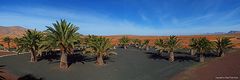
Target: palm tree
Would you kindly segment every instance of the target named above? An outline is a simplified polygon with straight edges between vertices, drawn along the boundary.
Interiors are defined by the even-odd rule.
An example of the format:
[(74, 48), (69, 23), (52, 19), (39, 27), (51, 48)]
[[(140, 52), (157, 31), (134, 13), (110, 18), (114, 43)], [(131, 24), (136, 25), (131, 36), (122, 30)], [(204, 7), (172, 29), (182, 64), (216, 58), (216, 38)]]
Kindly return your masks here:
[(215, 42), (219, 56), (220, 54), (222, 58), (223, 57), (226, 49), (233, 47), (231, 46), (232, 44), (230, 38), (224, 37), (219, 37), (218, 37), (216, 42), (215, 40)]
[(4, 37), (3, 40), (6, 44), (7, 42), (8, 47), (8, 51), (10, 51), (10, 43), (12, 39), (8, 36), (6, 37)]
[(148, 45), (150, 40), (144, 40), (143, 45), (143, 47), (146, 49), (144, 50), (149, 50), (149, 45)]
[(175, 36), (170, 36), (168, 40), (166, 42), (166, 46), (168, 50), (169, 54), (169, 61), (172, 62), (174, 61), (174, 50), (179, 47), (180, 43), (180, 40)]
[(132, 41), (135, 47), (138, 47), (139, 43), (140, 40), (138, 39), (133, 39)]
[(211, 42), (205, 37), (200, 38), (196, 39), (197, 45), (196, 43), (195, 47), (200, 54), (200, 62), (204, 62), (204, 54), (209, 50), (211, 50), (213, 45), (212, 42)]
[(159, 53), (161, 55), (166, 46), (166, 45), (163, 39), (159, 39), (155, 41), (155, 47), (156, 49)]
[(197, 47), (196, 49), (196, 47), (198, 43), (197, 44), (197, 39), (196, 38), (192, 38), (189, 45), (190, 47), (190, 52), (192, 56), (194, 56), (196, 52)]
[(97, 61), (96, 59), (96, 64), (101, 65), (105, 64), (104, 63), (103, 58), (108, 56), (110, 54), (116, 54), (116, 53), (112, 51), (112, 47), (110, 39), (103, 37), (89, 36), (88, 41), (87, 45), (88, 44), (90, 49), (85, 49), (88, 50), (92, 50), (88, 52), (90, 52), (94, 54), (95, 56), (96, 54)]
[(120, 39), (119, 38), (120, 46), (121, 44), (123, 48), (126, 49), (127, 49), (127, 45), (129, 44), (130, 40), (128, 37), (124, 36)]
[(36, 56), (38, 54), (42, 47), (41, 46), (41, 45), (43, 41), (43, 37), (42, 33), (35, 30), (27, 30), (23, 37), (18, 39), (16, 40), (18, 41), (14, 41), (17, 43), (18, 47), (17, 52), (19, 53), (25, 51), (30, 51), (31, 55), (31, 62), (35, 62), (37, 61)]
[(74, 24), (70, 23), (69, 23), (65, 20), (59, 20), (61, 21), (56, 21), (56, 23), (54, 23), (53, 22), (52, 27), (48, 26), (45, 27), (47, 27), (47, 31), (46, 31), (48, 35), (49, 41), (50, 39), (52, 43), (54, 43), (57, 48), (60, 48), (61, 53), (60, 64), (60, 68), (65, 69), (68, 67), (67, 56), (67, 54), (71, 53), (71, 51), (74, 46), (74, 41), (75, 43), (77, 39), (76, 38), (78, 27), (77, 28)]

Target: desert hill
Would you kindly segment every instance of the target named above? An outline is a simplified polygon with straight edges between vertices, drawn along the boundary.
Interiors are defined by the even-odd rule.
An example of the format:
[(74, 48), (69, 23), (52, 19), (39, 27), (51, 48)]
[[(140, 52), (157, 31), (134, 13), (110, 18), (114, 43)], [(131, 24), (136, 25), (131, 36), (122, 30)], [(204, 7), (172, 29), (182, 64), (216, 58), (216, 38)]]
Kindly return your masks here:
[[(11, 38), (20, 37), (24, 34), (27, 29), (23, 27), (19, 26), (0, 26), (0, 44), (1, 44), (5, 47), (7, 47), (7, 44), (3, 42), (3, 40), (2, 39), (7, 36), (9, 36)], [(11, 48), (12, 47), (16, 47), (17, 46), (13, 43), (10, 43)]]
[(0, 36), (2, 37), (9, 36), (13, 37), (22, 36), (25, 32), (27, 29), (20, 26), (0, 26)]

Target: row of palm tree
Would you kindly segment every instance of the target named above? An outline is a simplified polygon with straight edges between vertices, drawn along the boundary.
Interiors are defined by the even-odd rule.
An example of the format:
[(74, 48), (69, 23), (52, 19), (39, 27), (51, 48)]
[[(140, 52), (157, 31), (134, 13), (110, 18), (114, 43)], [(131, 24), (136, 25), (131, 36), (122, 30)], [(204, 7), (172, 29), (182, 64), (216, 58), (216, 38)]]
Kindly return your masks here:
[[(204, 54), (209, 51), (214, 50), (216, 50), (219, 55), (224, 56), (224, 52), (228, 49), (232, 47), (231, 44), (232, 44), (230, 40), (230, 38), (224, 37), (218, 37), (216, 41), (211, 41), (206, 38), (206, 37), (203, 37), (199, 38), (192, 38), (190, 41), (189, 48), (190, 46), (190, 52), (193, 57), (196, 53), (199, 53), (200, 61), (200, 62), (204, 62)], [(159, 52), (160, 56), (163, 51), (167, 51), (169, 54), (169, 61), (172, 62), (174, 61), (174, 50), (181, 47), (180, 39), (179, 39), (175, 36), (170, 36), (167, 40), (159, 39), (155, 41), (155, 44), (156, 50)]]
[(107, 56), (112, 53), (117, 54), (113, 52), (112, 51), (112, 45), (110, 44), (111, 40), (103, 37), (91, 36), (84, 38), (86, 37), (82, 37), (78, 32), (77, 34), (78, 27), (77, 27), (71, 23), (69, 23), (65, 20), (60, 20), (62, 21), (56, 21), (56, 23), (53, 23), (52, 26), (46, 26), (47, 28), (48, 29), (42, 32), (35, 30), (27, 30), (23, 37), (15, 39), (16, 45), (18, 46), (17, 51), (17, 52), (21, 53), (22, 52), (27, 52), (29, 51), (31, 55), (31, 62), (36, 62), (37, 60), (37, 55), (41, 55), (43, 51), (55, 50), (60, 49), (61, 54), (60, 59), (60, 68), (64, 69), (68, 68), (68, 55), (73, 53), (74, 49), (84, 50), (83, 52), (95, 54), (97, 59), (96, 62), (99, 65), (103, 65), (104, 63), (103, 58)]
[(135, 47), (141, 49), (149, 50), (149, 44), (150, 40), (147, 40), (147, 39), (142, 42), (140, 39), (130, 39), (126, 36), (123, 36), (123, 37), (119, 39), (120, 46), (125, 49), (127, 49), (128, 45), (133, 44), (134, 46)]
[[(70, 53), (71, 55), (75, 49), (79, 49), (82, 53), (89, 54), (93, 54), (96, 58), (96, 64), (101, 65), (105, 64), (104, 63), (104, 58), (108, 57), (111, 54), (115, 54), (117, 53), (113, 52), (113, 46), (110, 44), (112, 40), (104, 37), (102, 37), (90, 35), (87, 37), (85, 37), (77, 33), (78, 27), (73, 24), (68, 22), (65, 20), (56, 21), (56, 23), (53, 23), (52, 26), (46, 26), (47, 28), (48, 29), (42, 32), (35, 30), (27, 30), (23, 37), (14, 39), (15, 44), (16, 42), (17, 48), (17, 52), (30, 52), (31, 56), (31, 62), (37, 62), (37, 57), (41, 55), (43, 51), (55, 50), (59, 49), (61, 53), (60, 60), (60, 68), (64, 69), (68, 68), (68, 61), (67, 57)], [(204, 58), (203, 54), (212, 49), (215, 47), (221, 56), (224, 56), (224, 53), (227, 48), (230, 48), (231, 42), (229, 38), (221, 37), (223, 38), (218, 38), (217, 41), (213, 42), (210, 41), (206, 38), (193, 38), (189, 46), (190, 46), (193, 53), (192, 54), (192, 55), (196, 54), (193, 52), (197, 52), (200, 53), (200, 62), (204, 62)], [(174, 61), (174, 52), (176, 49), (181, 47), (180, 44), (180, 39), (179, 39), (175, 36), (170, 36), (169, 38), (165, 40), (161, 39), (156, 40), (155, 45), (160, 54), (164, 51), (168, 51), (166, 52), (169, 53), (169, 61), (172, 62)], [(125, 36), (120, 39), (119, 40), (121, 46), (126, 50), (131, 40), (134, 45), (134, 46), (139, 48), (148, 50), (149, 48), (149, 40), (145, 40), (142, 42), (141, 40), (137, 39), (132, 39), (132, 40)]]

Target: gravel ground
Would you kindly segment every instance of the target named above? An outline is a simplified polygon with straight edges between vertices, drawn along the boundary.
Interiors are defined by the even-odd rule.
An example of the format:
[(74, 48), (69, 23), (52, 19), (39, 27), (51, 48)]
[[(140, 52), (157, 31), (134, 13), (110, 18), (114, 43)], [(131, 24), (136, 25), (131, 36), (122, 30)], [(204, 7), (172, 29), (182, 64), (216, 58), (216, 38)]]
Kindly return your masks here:
[(169, 79), (173, 76), (184, 70), (185, 70), (193, 65), (198, 64), (195, 59), (193, 59), (189, 56), (186, 54), (176, 54), (176, 61), (175, 61), (171, 63), (166, 60), (167, 54), (163, 54), (164, 57), (160, 57), (160, 56), (153, 54), (156, 53), (153, 49), (148, 50), (150, 51), (141, 50), (134, 48), (130, 48), (126, 50), (117, 47), (116, 51), (119, 55), (114, 55), (110, 57), (110, 58), (106, 60), (107, 64), (103, 66), (99, 66), (94, 63), (94, 61), (90, 60), (84, 60), (74, 63), (70, 65), (69, 69), (65, 70), (63, 70), (59, 69), (59, 62), (58, 60), (54, 60), (50, 62), (49, 60), (42, 60), (36, 63), (31, 63), (29, 62), (30, 58), (29, 54), (23, 54), (21, 55), (4, 57), (0, 58), (0, 63), (5, 66), (6, 69), (11, 73), (21, 76), (28, 74), (31, 74), (39, 78), (41, 77), (45, 80), (165, 80)]

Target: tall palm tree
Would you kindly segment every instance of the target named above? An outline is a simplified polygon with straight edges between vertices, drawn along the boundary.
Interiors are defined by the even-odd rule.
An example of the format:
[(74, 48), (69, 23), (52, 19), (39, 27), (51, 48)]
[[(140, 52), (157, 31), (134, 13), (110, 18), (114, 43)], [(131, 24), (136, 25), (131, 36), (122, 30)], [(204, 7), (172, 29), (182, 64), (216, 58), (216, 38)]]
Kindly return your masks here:
[(90, 52), (94, 54), (95, 56), (96, 54), (97, 61), (96, 59), (96, 64), (101, 65), (105, 64), (104, 63), (103, 58), (108, 56), (110, 54), (115, 54), (117, 53), (113, 52), (111, 43), (110, 39), (103, 37), (98, 37), (94, 36), (94, 37), (89, 36), (88, 41), (87, 45), (88, 44), (90, 49), (86, 49), (88, 50), (92, 50), (88, 52)]
[(227, 49), (232, 47), (232, 44), (230, 38), (224, 37), (219, 37), (218, 37), (216, 42), (215, 40), (215, 42), (219, 56), (220, 54), (222, 58), (223, 57), (226, 50)]
[(196, 47), (198, 43), (196, 38), (192, 38), (189, 45), (190, 49), (190, 52), (192, 56), (194, 56), (196, 52), (197, 47)]
[(6, 37), (4, 37), (3, 40), (6, 44), (7, 42), (8, 47), (8, 51), (10, 51), (10, 44), (12, 39), (8, 36)]
[(172, 62), (174, 61), (174, 50), (179, 47), (180, 43), (180, 40), (175, 36), (170, 36), (168, 40), (166, 42), (166, 46), (168, 50), (169, 54), (169, 61)]
[(128, 43), (129, 45), (130, 39), (128, 37), (124, 36), (120, 39), (119, 38), (120, 46), (121, 44), (123, 48), (126, 49), (127, 49)]
[(27, 30), (23, 37), (18, 39), (16, 42), (18, 46), (17, 52), (19, 53), (25, 51), (30, 51), (31, 55), (31, 62), (35, 62), (37, 61), (36, 56), (39, 52), (42, 47), (41, 46), (41, 45), (43, 41), (43, 37), (42, 33), (35, 30)]
[(68, 68), (67, 55), (67, 54), (71, 53), (71, 50), (74, 46), (74, 41), (75, 43), (77, 39), (76, 38), (78, 27), (77, 28), (74, 24), (70, 23), (69, 23), (65, 20), (59, 20), (61, 21), (56, 21), (56, 23), (54, 23), (53, 22), (52, 27), (48, 26), (45, 27), (47, 27), (47, 31), (46, 31), (48, 35), (49, 40), (54, 43), (57, 48), (60, 48), (61, 53), (60, 64), (60, 68), (64, 69), (67, 68)]
[(146, 49), (144, 50), (149, 50), (149, 41), (151, 40), (144, 40), (143, 45), (143, 47)]
[(196, 43), (195, 47), (200, 54), (200, 62), (204, 62), (204, 54), (208, 51), (212, 49), (213, 43), (209, 41), (206, 37), (204, 37), (196, 39), (197, 45)]
[(159, 39), (155, 41), (155, 47), (156, 49), (159, 53), (161, 55), (166, 46), (166, 45), (163, 39)]

